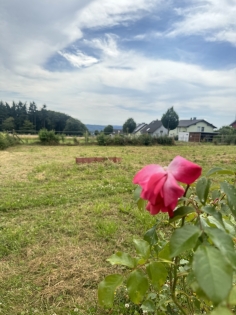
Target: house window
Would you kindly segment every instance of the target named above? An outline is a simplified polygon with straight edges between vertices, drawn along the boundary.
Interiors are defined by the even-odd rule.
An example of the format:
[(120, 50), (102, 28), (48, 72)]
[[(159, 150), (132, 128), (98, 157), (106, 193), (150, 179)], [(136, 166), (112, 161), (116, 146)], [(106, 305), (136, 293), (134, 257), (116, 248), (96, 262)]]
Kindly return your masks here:
[(201, 127), (199, 126), (197, 127), (199, 132), (201, 131)]
[(204, 132), (204, 127), (201, 127), (201, 131)]

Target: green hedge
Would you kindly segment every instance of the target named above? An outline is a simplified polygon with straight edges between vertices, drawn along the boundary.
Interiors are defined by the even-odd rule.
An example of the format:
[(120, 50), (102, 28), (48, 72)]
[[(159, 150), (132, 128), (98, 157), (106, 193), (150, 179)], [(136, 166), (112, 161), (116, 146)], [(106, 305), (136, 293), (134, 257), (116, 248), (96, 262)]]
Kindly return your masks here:
[(173, 138), (165, 136), (159, 137), (153, 137), (147, 134), (144, 134), (140, 136), (136, 136), (134, 137), (119, 135), (113, 136), (105, 135), (104, 133), (100, 133), (97, 137), (97, 141), (98, 145), (104, 146), (115, 145), (123, 146), (124, 145), (143, 145), (147, 146), (156, 145), (174, 145), (175, 143)]

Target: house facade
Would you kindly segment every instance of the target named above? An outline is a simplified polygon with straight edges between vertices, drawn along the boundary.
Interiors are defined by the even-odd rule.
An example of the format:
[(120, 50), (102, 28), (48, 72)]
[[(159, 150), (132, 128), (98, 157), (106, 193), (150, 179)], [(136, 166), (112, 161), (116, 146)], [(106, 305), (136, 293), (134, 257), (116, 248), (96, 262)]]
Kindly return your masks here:
[(161, 136), (168, 135), (168, 130), (163, 126), (161, 121), (157, 120), (152, 121), (149, 125), (147, 125), (141, 130), (141, 134), (150, 134), (152, 136)]
[(197, 133), (205, 133), (209, 134), (214, 133), (214, 130), (216, 127), (203, 119), (199, 119), (193, 118), (189, 120), (180, 120), (177, 128), (173, 130), (170, 130), (169, 135), (170, 136), (175, 136), (179, 135), (180, 132)]

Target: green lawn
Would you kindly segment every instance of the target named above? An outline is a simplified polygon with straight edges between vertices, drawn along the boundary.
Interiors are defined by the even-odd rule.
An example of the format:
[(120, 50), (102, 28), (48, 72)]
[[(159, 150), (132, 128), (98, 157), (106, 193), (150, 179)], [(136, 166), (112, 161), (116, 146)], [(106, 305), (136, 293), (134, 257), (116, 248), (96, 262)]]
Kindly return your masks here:
[[(25, 314), (51, 315), (84, 314), (105, 314), (104, 310), (100, 309), (96, 306), (96, 296), (97, 284), (107, 275), (120, 267), (110, 267), (105, 259), (118, 250), (133, 250), (132, 241), (134, 236), (142, 237), (143, 233), (155, 223), (157, 217), (151, 217), (148, 212), (140, 212), (133, 201), (132, 194), (135, 187), (132, 183), (133, 175), (146, 164), (155, 163), (165, 166), (178, 154), (202, 166), (204, 172), (214, 166), (221, 166), (225, 168), (236, 169), (236, 146), (222, 146), (191, 144), (179, 144), (172, 147), (113, 147), (83, 146), (34, 146), (20, 145), (0, 152), (0, 209), (1, 213), (0, 236), (0, 314), (20, 315)], [(121, 157), (123, 161), (119, 164), (110, 162), (76, 165), (74, 157), (92, 157), (94, 156), (108, 157), (113, 156)], [(125, 303), (121, 298), (120, 306), (106, 314), (132, 314), (121, 305)], [(160, 215), (162, 228), (168, 227), (168, 218)]]

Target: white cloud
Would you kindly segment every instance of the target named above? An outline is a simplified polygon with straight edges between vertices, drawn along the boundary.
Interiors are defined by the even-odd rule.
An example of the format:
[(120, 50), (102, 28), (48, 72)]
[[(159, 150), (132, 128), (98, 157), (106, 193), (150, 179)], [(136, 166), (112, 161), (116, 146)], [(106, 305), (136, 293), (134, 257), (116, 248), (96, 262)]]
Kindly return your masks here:
[(182, 20), (174, 24), (171, 30), (168, 34), (169, 36), (186, 35), (199, 35), (204, 36), (206, 40), (226, 41), (232, 43), (230, 44), (236, 45), (236, 4), (235, 0), (203, 0), (198, 2), (191, 0), (189, 0), (187, 7), (182, 9), (178, 8), (175, 9), (176, 13), (182, 18)]
[(97, 0), (81, 11), (78, 15), (78, 22), (81, 28), (95, 28), (109, 26), (113, 26), (121, 23), (125, 23), (137, 20), (141, 17), (146, 13), (149, 12), (158, 5), (161, 7), (165, 1), (161, 0), (115, 0)]
[(77, 27), (76, 20), (77, 12), (92, 1), (90, 0), (70, 0), (63, 2), (42, 0), (37, 2), (28, 0), (24, 0), (20, 1), (16, 0), (2, 0), (0, 4), (0, 40), (1, 58), (0, 62), (4, 64), (7, 68), (15, 69), (15, 66), (28, 67), (34, 64), (41, 65), (47, 61), (47, 59), (57, 51), (64, 48), (78, 38), (82, 37), (82, 31)]
[(86, 55), (81, 52), (78, 51), (76, 54), (68, 53), (59, 51), (59, 54), (62, 56), (71, 63), (74, 67), (78, 67), (79, 68), (83, 66), (90, 66), (98, 62), (98, 59), (95, 58), (91, 56)]
[(88, 40), (84, 39), (84, 42), (89, 46), (93, 48), (100, 49), (103, 53), (104, 55), (114, 57), (118, 55), (119, 53), (116, 40), (118, 37), (112, 34), (107, 34), (106, 33), (105, 38), (95, 38), (91, 40)]
[[(53, 73), (36, 68), (28, 69), (24, 76), (20, 75), (8, 74), (7, 78), (0, 78), (0, 85), (6, 93), (2, 95), (6, 101), (11, 101), (12, 97), (8, 98), (8, 93), (14, 90), (17, 95), (17, 100), (35, 100), (38, 105), (46, 103), (49, 109), (65, 112), (80, 119), (85, 123), (121, 124), (129, 117), (133, 117), (137, 121), (151, 121), (154, 117), (159, 119), (169, 106), (174, 106), (181, 118), (188, 118), (194, 116), (206, 119), (218, 126), (225, 124), (231, 119), (236, 98), (235, 86), (236, 78), (236, 68), (229, 71), (217, 70), (207, 70), (202, 67), (190, 64), (158, 59), (151, 60), (132, 51), (122, 51), (116, 45), (118, 52), (117, 56), (104, 55), (103, 60), (73, 72)], [(78, 56), (79, 65), (86, 63), (90, 56)]]

